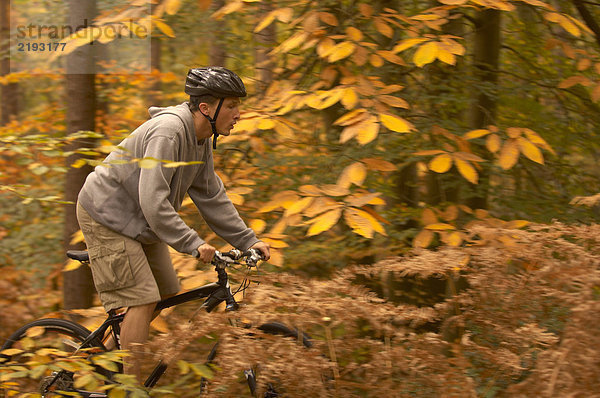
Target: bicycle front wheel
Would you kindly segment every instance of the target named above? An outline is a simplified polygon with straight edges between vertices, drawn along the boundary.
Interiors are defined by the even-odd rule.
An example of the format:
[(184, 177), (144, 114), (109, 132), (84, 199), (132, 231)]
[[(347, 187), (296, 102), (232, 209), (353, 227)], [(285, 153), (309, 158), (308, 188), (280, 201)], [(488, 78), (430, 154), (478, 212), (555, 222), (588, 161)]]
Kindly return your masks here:
[[(70, 320), (49, 318), (37, 320), (22, 327), (10, 336), (0, 350), (0, 361), (5, 371), (9, 372), (10, 381), (5, 383), (4, 388), (8, 397), (12, 395), (8, 392), (29, 393), (36, 393), (46, 397), (52, 396), (54, 392), (72, 390), (73, 380), (73, 373), (59, 368), (55, 364), (56, 360), (66, 359), (79, 350), (82, 344), (91, 333), (88, 329)], [(105, 350), (100, 342), (94, 342), (89, 346), (96, 348), (96, 352)], [(84, 357), (91, 353), (87, 350), (80, 353)]]
[[(244, 355), (250, 353), (244, 349), (250, 349), (254, 341), (268, 352), (273, 348), (280, 346), (284, 339), (261, 337), (256, 333), (249, 331), (237, 336), (234, 343), (230, 340), (228, 346), (222, 346), (219, 341), (212, 349), (207, 359), (207, 365), (213, 366), (217, 369), (228, 366), (231, 362), (231, 349), (242, 349), (241, 355), (233, 354), (238, 358), (243, 358), (242, 361), (249, 365)], [(256, 361), (250, 368), (238, 368), (239, 376), (244, 378), (247, 385), (245, 395), (249, 392), (252, 397), (280, 397), (285, 395), (285, 390), (276, 379), (271, 379), (260, 370), (271, 360), (268, 356), (261, 356), (260, 360)], [(271, 322), (260, 325), (257, 329), (261, 332), (270, 335), (290, 338), (286, 341), (290, 344), (288, 348), (295, 346), (301, 349), (312, 348), (312, 342), (308, 336), (279, 322)], [(239, 395), (243, 393), (234, 386), (239, 384), (235, 382), (227, 387), (221, 385), (212, 390), (207, 380), (203, 380), (201, 395)], [(217, 372), (216, 378), (221, 380), (223, 373)], [(219, 360), (223, 354), (227, 357), (224, 362)]]

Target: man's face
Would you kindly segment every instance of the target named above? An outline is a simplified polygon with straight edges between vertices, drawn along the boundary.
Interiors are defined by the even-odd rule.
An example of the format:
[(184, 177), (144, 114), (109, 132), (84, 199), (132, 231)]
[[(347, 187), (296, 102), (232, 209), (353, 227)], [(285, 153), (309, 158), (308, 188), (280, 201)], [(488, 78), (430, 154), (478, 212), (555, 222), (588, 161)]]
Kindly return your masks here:
[[(217, 117), (216, 128), (217, 126), (217, 132), (222, 135), (228, 136), (233, 128), (235, 124), (240, 118), (240, 113), (239, 111), (240, 99), (233, 97), (227, 98), (224, 101)], [(218, 102), (216, 102), (211, 112), (214, 116)]]

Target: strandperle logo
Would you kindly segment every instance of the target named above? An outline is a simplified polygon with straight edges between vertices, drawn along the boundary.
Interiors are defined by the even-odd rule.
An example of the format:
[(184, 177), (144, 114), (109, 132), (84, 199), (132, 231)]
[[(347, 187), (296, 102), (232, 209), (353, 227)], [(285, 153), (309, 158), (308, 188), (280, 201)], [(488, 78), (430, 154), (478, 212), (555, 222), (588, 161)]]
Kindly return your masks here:
[(91, 41), (98, 38), (116, 39), (121, 38), (137, 38), (144, 39), (148, 37), (149, 33), (145, 26), (135, 24), (133, 20), (117, 25), (112, 24), (103, 26), (96, 26), (88, 23), (88, 19), (84, 19), (83, 24), (73, 27), (69, 25), (41, 25), (31, 23), (27, 25), (20, 25), (16, 26), (16, 39), (63, 39), (74, 35), (75, 38), (83, 39), (87, 38)]
[[(10, 69), (12, 73), (19, 72), (34, 74), (86, 74), (101, 73), (106, 74), (151, 73), (151, 16), (150, 1), (139, 0), (134, 4), (127, 0), (112, 0), (99, 3), (94, 15), (82, 15), (80, 19), (73, 19), (72, 11), (67, 0), (11, 0)], [(86, 3), (92, 0), (78, 0)]]

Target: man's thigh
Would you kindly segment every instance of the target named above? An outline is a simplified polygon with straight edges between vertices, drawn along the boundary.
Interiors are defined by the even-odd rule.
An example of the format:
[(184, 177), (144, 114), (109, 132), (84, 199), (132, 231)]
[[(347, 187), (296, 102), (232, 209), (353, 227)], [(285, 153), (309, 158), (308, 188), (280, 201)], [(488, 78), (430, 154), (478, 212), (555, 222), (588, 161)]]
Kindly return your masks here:
[(157, 283), (161, 298), (163, 298), (177, 294), (180, 289), (180, 284), (172, 263), (168, 247), (165, 243), (160, 242), (160, 243), (141, 245), (144, 251), (152, 272)]
[(135, 306), (153, 303), (160, 300), (160, 292), (144, 250), (139, 242), (111, 230), (92, 219), (85, 210), (78, 204), (77, 214), (90, 256), (90, 265), (95, 285), (102, 303), (107, 311), (113, 309), (124, 307)]

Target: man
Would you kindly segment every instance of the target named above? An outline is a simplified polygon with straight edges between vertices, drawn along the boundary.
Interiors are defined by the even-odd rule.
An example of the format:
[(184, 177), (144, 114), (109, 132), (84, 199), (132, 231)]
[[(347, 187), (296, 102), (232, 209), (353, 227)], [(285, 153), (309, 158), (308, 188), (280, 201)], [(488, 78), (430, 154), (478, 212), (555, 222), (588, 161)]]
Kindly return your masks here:
[[(216, 249), (202, 240), (194, 230), (187, 226), (177, 213), (187, 192), (211, 229), (235, 247), (243, 250), (257, 248), (266, 260), (270, 257), (269, 246), (257, 238), (253, 231), (246, 226), (226, 194), (222, 181), (214, 172), (211, 139), (215, 146), (218, 134), (228, 135), (239, 118), (239, 97), (247, 96), (244, 84), (236, 74), (221, 66), (190, 69), (186, 79), (185, 92), (190, 95), (190, 102), (167, 108), (149, 108), (151, 118), (130, 134), (87, 178), (78, 198), (77, 215), (89, 251), (91, 268), (95, 285), (105, 310), (128, 307), (121, 329), (121, 344), (124, 349), (135, 350), (135, 346), (144, 343), (147, 339), (155, 305), (160, 299), (176, 294), (179, 290), (179, 284), (169, 256), (167, 244), (180, 252), (192, 255), (209, 264)], [(185, 166), (171, 167), (165, 162), (151, 168), (141, 168), (135, 159), (150, 158), (175, 162), (197, 162)], [(134, 374), (141, 383), (139, 360), (135, 356), (125, 364), (125, 373)]]

